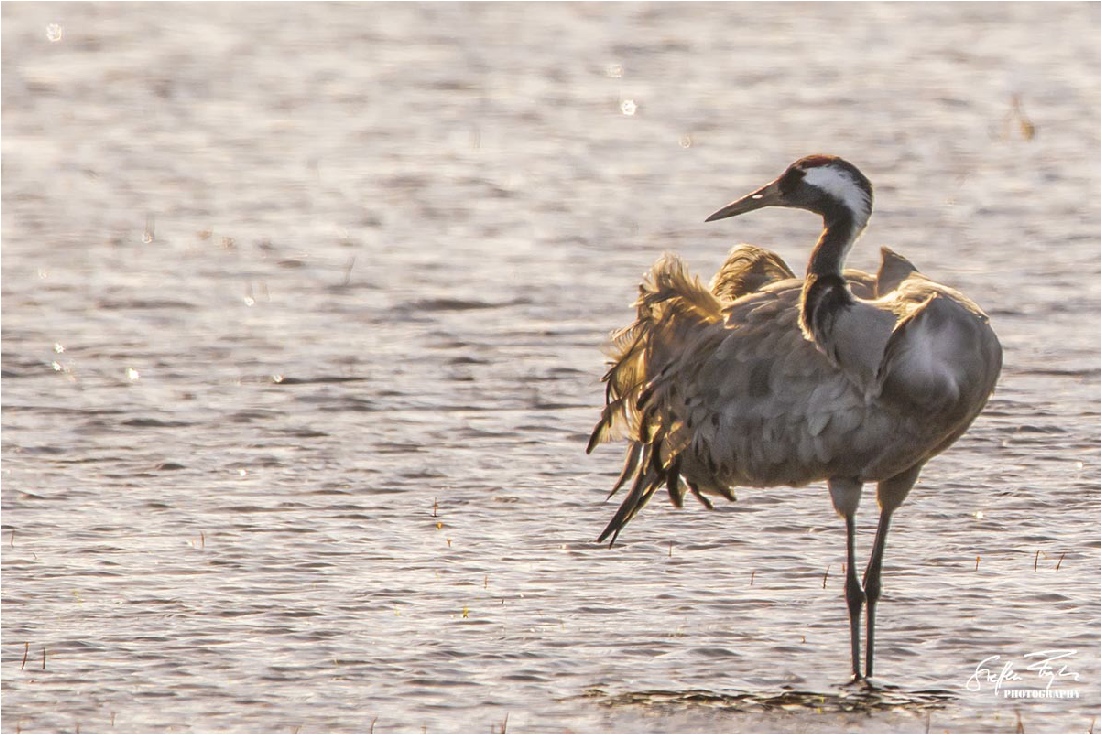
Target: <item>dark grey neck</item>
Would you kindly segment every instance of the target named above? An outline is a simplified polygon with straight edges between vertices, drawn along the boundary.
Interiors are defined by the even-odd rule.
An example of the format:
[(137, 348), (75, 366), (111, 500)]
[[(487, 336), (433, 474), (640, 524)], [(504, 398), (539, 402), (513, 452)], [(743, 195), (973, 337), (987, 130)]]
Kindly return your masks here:
[(841, 275), (844, 262), (853, 243), (863, 228), (863, 223), (859, 226), (852, 212), (844, 209), (839, 209), (824, 216), (824, 229), (810, 257), (807, 270), (808, 275), (822, 276), (827, 275)]
[(842, 269), (849, 250), (863, 228), (864, 223), (859, 224), (850, 210), (838, 208), (824, 216), (824, 229), (810, 257), (801, 298), (800, 323), (805, 335), (821, 346), (826, 345), (836, 317), (855, 301), (842, 275)]

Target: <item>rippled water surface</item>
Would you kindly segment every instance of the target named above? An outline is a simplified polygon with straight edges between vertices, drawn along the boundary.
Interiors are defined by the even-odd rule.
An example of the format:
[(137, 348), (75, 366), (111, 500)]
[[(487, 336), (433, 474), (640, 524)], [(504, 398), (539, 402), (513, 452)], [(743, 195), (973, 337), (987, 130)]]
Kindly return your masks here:
[[(1099, 16), (1097, 4), (668, 4), (118, 4), (4, 4), (2, 9), (3, 731), (884, 731), (1097, 731), (1099, 708)], [(615, 507), (602, 501), (620, 466), (619, 446), (582, 451), (602, 400), (603, 342), (629, 318), (638, 278), (663, 250), (678, 250), (707, 279), (739, 240), (775, 248), (799, 270), (818, 231), (812, 216), (778, 209), (705, 226), (703, 217), (813, 151), (837, 152), (859, 164), (877, 188), (876, 215), (851, 264), (874, 269), (879, 245), (889, 245), (984, 305), (1006, 349), (1003, 379), (987, 411), (953, 449), (931, 463), (898, 516), (888, 546), (877, 665), (888, 688), (874, 695), (839, 687), (849, 670), (842, 579), (844, 534), (823, 487), (740, 491), (738, 503), (676, 511), (657, 499), (610, 549), (594, 540)], [(1070, 650), (1054, 686), (1079, 698), (1008, 701), (976, 669), (1011, 665), (1030, 689), (1045, 685), (1026, 654)], [(858, 545), (869, 552), (876, 507), (866, 496)]]

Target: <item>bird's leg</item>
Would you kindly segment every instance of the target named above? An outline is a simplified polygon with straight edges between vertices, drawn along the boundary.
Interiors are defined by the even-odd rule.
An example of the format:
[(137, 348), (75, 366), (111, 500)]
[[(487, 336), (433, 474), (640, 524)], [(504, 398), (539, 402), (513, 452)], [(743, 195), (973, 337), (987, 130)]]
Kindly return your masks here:
[(854, 478), (832, 478), (829, 483), (832, 501), (837, 512), (844, 517), (846, 525), (847, 542), (847, 570), (845, 590), (849, 614), (851, 645), (851, 657), (853, 681), (861, 680), (860, 654), (861, 610), (866, 597), (856, 573), (855, 552), (855, 516), (861, 494), (861, 483)]
[(867, 619), (865, 677), (870, 679), (873, 674), (875, 616), (876, 605), (881, 595), (881, 574), (886, 540), (893, 512), (900, 506), (915, 483), (922, 465), (919, 464), (898, 475), (892, 477), (879, 483), (877, 497), (881, 508), (881, 512), (873, 549), (863, 580), (867, 604)]
[(860, 656), (860, 642), (861, 614), (862, 606), (865, 600), (865, 594), (859, 581), (855, 569), (855, 554), (854, 550), (855, 522), (853, 516), (847, 516), (846, 521), (847, 543), (847, 574), (845, 587), (846, 599), (848, 607), (851, 639), (851, 656), (853, 677), (855, 681), (861, 679)]
[(884, 509), (881, 513), (872, 554), (865, 572), (863, 585), (867, 603), (865, 677), (870, 679), (873, 674), (875, 610), (881, 594), (881, 574), (885, 542), (892, 514), (892, 509)]

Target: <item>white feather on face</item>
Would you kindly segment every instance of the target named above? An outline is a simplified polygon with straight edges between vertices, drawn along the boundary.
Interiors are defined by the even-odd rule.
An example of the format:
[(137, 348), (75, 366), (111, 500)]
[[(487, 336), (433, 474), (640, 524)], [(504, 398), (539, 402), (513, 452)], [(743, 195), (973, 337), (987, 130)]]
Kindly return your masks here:
[(838, 200), (854, 214), (858, 229), (862, 229), (871, 215), (871, 205), (867, 192), (852, 176), (847, 170), (829, 164), (805, 169), (804, 182), (821, 190)]

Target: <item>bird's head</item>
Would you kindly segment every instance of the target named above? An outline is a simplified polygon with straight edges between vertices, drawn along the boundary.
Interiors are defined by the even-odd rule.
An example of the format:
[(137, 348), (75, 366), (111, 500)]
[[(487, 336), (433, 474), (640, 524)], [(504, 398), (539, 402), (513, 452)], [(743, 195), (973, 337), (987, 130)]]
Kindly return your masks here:
[(768, 206), (777, 206), (804, 209), (821, 215), (828, 224), (847, 218), (860, 230), (865, 226), (871, 214), (873, 196), (871, 183), (853, 164), (835, 156), (817, 154), (804, 157), (791, 164), (780, 177), (750, 194), (731, 203), (709, 216), (705, 221), (710, 221), (735, 216)]

